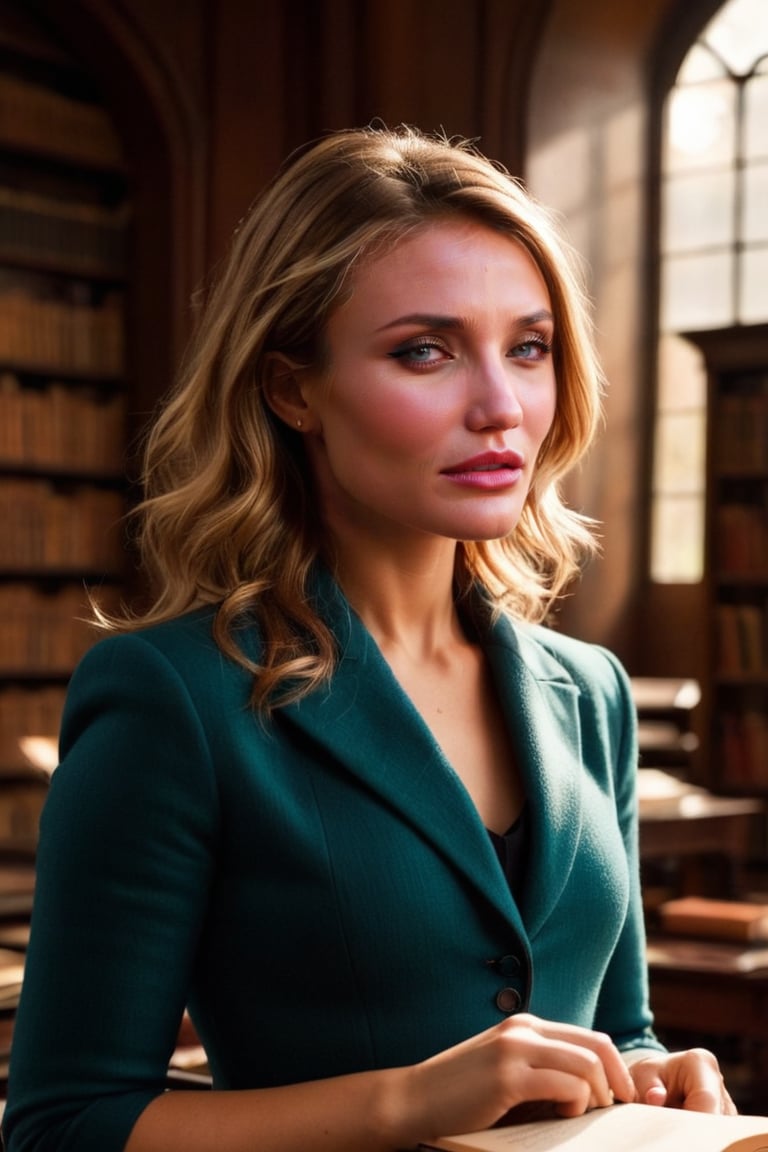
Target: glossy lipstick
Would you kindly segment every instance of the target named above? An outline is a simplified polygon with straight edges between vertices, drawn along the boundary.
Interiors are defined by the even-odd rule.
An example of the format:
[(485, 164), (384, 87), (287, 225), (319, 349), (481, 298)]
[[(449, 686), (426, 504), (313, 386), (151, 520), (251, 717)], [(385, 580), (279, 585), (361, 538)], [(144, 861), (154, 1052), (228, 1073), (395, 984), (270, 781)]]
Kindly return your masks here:
[(525, 461), (519, 453), (511, 451), (488, 451), (446, 468), (441, 473), (450, 480), (460, 485), (487, 490), (494, 490), (515, 484), (521, 477)]

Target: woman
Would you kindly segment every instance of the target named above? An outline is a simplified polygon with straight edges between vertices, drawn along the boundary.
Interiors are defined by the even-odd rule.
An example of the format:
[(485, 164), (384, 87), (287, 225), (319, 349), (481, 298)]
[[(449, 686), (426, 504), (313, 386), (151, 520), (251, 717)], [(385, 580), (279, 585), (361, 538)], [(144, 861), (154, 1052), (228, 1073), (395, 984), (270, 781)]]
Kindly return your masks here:
[[(543, 628), (540, 622), (591, 544), (588, 524), (562, 504), (557, 484), (588, 448), (598, 419), (600, 380), (577, 276), (547, 217), (509, 176), (470, 148), (410, 131), (361, 130), (331, 135), (291, 162), (244, 220), (180, 381), (148, 440), (141, 548), (158, 593), (151, 608), (88, 653), (71, 682), (57, 769), (42, 824), (34, 925), (16, 1033), (5, 1131), (9, 1151), (133, 1152), (406, 1149), (437, 1135), (489, 1126), (522, 1102), (549, 1100), (566, 1116), (616, 1099), (733, 1112), (714, 1057), (702, 1051), (668, 1054), (653, 1035), (647, 1000), (636, 841), (634, 721), (625, 675), (611, 655)], [(187, 1005), (210, 1059), (214, 1091), (164, 1093), (166, 1067)]]

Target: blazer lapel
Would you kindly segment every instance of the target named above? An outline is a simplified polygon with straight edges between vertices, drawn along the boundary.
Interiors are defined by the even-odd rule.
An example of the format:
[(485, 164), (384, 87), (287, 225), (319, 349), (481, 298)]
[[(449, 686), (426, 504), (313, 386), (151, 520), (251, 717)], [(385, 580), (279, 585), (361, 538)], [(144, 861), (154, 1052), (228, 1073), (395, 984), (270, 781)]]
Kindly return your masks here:
[(570, 873), (581, 830), (582, 814), (582, 758), (578, 687), (556, 661), (532, 638), (526, 625), (515, 629), (504, 617), (496, 624), (486, 650), (494, 671), (497, 688), (518, 755), (532, 826), (526, 888), (522, 902), (527, 934), (533, 940), (557, 904)]
[(341, 657), (330, 689), (315, 692), (284, 709), (282, 713), (383, 798), (442, 852), (510, 922), (532, 940), (557, 903), (569, 875), (581, 828), (581, 747), (577, 688), (557, 662), (522, 629), (502, 618), (484, 639), (502, 705), (519, 758), (532, 825), (531, 852), (521, 918), (480, 817), (460, 779), (447, 762), (423, 720), (400, 687), (373, 640), (329, 576), (322, 575), (318, 584), (318, 608), (338, 639)]
[(519, 931), (524, 929), (485, 828), (464, 786), (443, 755), (423, 719), (402, 690), (375, 643), (330, 579), (321, 581), (320, 611), (340, 641), (341, 658), (329, 690), (319, 690), (282, 710), (283, 716), (293, 722), (396, 810), (438, 848)]

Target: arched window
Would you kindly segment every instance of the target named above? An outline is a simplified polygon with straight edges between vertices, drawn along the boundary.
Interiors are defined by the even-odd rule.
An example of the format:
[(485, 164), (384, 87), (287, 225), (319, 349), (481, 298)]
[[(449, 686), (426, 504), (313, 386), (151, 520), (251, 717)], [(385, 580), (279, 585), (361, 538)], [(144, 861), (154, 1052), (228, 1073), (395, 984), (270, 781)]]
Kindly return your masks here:
[(704, 546), (706, 384), (701, 357), (681, 333), (768, 322), (768, 3), (764, 0), (727, 0), (706, 26), (683, 60), (663, 108), (658, 376), (652, 500), (651, 578), (662, 583), (694, 583), (702, 578)]

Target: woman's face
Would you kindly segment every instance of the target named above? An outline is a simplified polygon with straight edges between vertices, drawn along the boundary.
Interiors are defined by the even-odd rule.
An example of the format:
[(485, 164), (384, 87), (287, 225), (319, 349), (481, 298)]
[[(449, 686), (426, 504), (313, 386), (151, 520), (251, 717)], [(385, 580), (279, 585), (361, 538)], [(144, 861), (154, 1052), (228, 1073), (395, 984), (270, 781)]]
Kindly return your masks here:
[(514, 529), (530, 488), (537, 456), (555, 415), (556, 385), (552, 358), (553, 320), (548, 292), (536, 264), (520, 244), (472, 220), (446, 220), (429, 225), (361, 264), (351, 276), (349, 297), (332, 313), (327, 330), (327, 367), (323, 374), (303, 378), (302, 393), (308, 407), (305, 441), (326, 525), (334, 532), (402, 541), (404, 536), (435, 536), (457, 540), (486, 540), (502, 537)]

